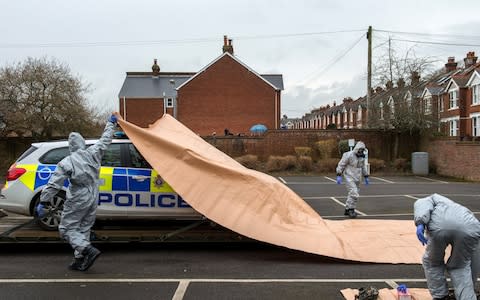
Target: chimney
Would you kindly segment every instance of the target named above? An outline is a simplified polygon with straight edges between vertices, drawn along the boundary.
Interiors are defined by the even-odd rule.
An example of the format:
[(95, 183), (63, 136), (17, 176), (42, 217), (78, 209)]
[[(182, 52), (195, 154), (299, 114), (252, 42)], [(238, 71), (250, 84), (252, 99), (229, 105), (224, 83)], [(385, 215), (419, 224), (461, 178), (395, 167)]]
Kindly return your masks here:
[(411, 74), (411, 82), (410, 84), (411, 86), (419, 84), (420, 80), (420, 76), (418, 72), (416, 71), (412, 71)]
[(377, 93), (381, 93), (383, 90), (383, 88), (379, 86), (378, 85), (375, 89), (376, 94)]
[(475, 56), (475, 52), (471, 51), (472, 52), (468, 52), (466, 58), (464, 58), (465, 69), (475, 64), (477, 60), (478, 57)]
[(405, 82), (403, 78), (399, 78), (397, 81), (397, 87), (399, 88), (403, 88), (405, 86)]
[(333, 106), (336, 106), (336, 101), (333, 101)]
[(158, 64), (157, 63), (157, 59), (154, 59), (154, 63), (152, 67), (152, 71), (154, 76), (158, 76), (160, 72), (160, 68)]
[(224, 35), (224, 44), (222, 48), (223, 53), (227, 52), (233, 55), (233, 52), (232, 39), (228, 39), (227, 35)]
[(392, 89), (393, 87), (393, 82), (391, 81), (387, 81), (386, 86), (386, 90), (388, 91)]
[(448, 57), (448, 61), (446, 65), (445, 63), (445, 68), (447, 72), (455, 71), (457, 68), (457, 63), (455, 61), (455, 57)]

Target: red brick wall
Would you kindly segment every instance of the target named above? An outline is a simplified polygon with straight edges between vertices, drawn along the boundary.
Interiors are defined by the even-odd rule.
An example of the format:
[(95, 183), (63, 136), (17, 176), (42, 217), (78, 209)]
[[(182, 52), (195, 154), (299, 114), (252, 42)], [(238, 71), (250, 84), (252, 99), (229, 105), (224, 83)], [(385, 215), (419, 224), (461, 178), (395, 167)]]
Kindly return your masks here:
[(163, 98), (159, 99), (126, 99), (126, 117), (124, 114), (124, 110), (123, 97), (120, 101), (120, 114), (128, 121), (137, 125), (141, 127), (148, 127), (149, 124), (153, 124), (157, 120), (163, 115), (164, 107), (163, 109), (164, 102)]
[[(357, 141), (360, 140), (364, 142), (369, 150), (369, 157), (391, 161), (393, 160), (395, 135), (375, 130), (273, 130), (260, 137), (240, 137), (234, 136), (226, 137), (222, 136), (212, 137), (206, 137), (205, 139), (222, 151), (234, 157), (250, 154), (257, 155), (260, 160), (265, 160), (271, 155), (277, 155), (281, 156), (290, 155), (295, 155), (294, 147), (313, 147), (315, 142), (330, 139), (343, 140), (352, 138)], [(399, 143), (398, 156), (409, 159), (412, 152), (419, 151), (419, 143), (417, 138), (408, 136), (399, 136)]]
[(430, 165), (436, 168), (436, 172), (441, 175), (461, 178), (474, 181), (480, 181), (480, 142), (460, 142), (452, 138), (439, 138), (432, 140), (423, 140), (421, 146), (422, 151), (429, 152), (429, 157)]
[[(209, 135), (215, 132), (220, 136), (226, 127), (233, 133), (248, 133), (251, 126), (258, 123), (262, 123), (273, 130), (280, 120), (280, 100), (276, 93), (275, 89), (256, 75), (228, 56), (223, 56), (219, 60), (178, 90), (178, 112), (177, 119), (195, 132), (201, 135)], [(275, 111), (275, 101), (277, 97), (277, 111)]]

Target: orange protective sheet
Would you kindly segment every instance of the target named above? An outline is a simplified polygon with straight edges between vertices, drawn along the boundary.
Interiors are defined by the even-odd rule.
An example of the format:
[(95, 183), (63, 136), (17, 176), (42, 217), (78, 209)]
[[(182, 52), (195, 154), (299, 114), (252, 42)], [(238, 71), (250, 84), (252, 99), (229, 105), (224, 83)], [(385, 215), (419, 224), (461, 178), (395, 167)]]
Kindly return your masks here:
[[(429, 293), (428, 289), (416, 288), (409, 288), (408, 293), (412, 296), (412, 300), (431, 300), (432, 298), (431, 294)], [(379, 290), (378, 300), (398, 300), (397, 293), (396, 289), (389, 289), (385, 288)], [(354, 289), (345, 289), (340, 291), (346, 300), (355, 300), (355, 295), (358, 295), (358, 290)]]
[(152, 166), (175, 190), (190, 205), (197, 211), (211, 220), (244, 236), (273, 244), (320, 255), (354, 261), (382, 263), (400, 263), (419, 264), (424, 250), (415, 235), (415, 228), (412, 221), (396, 220), (352, 220), (332, 221), (322, 219), (303, 199), (274, 177), (245, 167), (198, 136), (167, 113), (147, 129), (138, 127), (123, 120), (118, 120), (120, 125), (137, 148)]

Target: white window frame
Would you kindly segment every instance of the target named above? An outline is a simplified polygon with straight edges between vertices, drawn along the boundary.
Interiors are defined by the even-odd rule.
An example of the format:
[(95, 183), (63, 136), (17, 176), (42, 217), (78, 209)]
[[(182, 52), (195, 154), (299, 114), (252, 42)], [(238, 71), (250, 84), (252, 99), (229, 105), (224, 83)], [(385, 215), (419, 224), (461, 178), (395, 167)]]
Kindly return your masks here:
[(383, 102), (380, 102), (379, 106), (380, 110), (380, 120), (384, 120), (384, 109)]
[(166, 101), (166, 107), (169, 108), (173, 108), (174, 106), (174, 99), (172, 98), (167, 98)]
[(449, 97), (449, 109), (457, 109), (458, 107), (458, 89), (453, 89), (448, 92)]
[(472, 122), (471, 120), (472, 126), (472, 136), (478, 137), (479, 135), (480, 137), (480, 113), (476, 113), (470, 115)]
[(472, 105), (479, 105), (480, 103), (480, 84), (474, 84), (476, 85), (472, 85), (471, 90), (472, 88)]
[(444, 112), (444, 98), (443, 94), (441, 95), (439, 95), (439, 112)]
[(448, 120), (449, 128), (449, 136), (458, 136), (459, 126), (459, 119)]
[(432, 113), (432, 97), (431, 95), (424, 97), (424, 114), (427, 115)]

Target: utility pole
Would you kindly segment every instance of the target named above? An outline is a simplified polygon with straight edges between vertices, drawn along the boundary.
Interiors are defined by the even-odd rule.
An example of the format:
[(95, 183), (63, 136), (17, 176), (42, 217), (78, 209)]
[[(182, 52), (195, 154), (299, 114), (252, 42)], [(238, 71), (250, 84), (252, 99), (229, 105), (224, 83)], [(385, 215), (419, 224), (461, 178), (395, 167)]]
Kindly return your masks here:
[(368, 51), (367, 72), (367, 100), (366, 107), (367, 105), (366, 112), (366, 124), (368, 128), (369, 119), (369, 115), (371, 92), (372, 88), (371, 84), (372, 80), (372, 26), (369, 26), (367, 34), (368, 44)]

